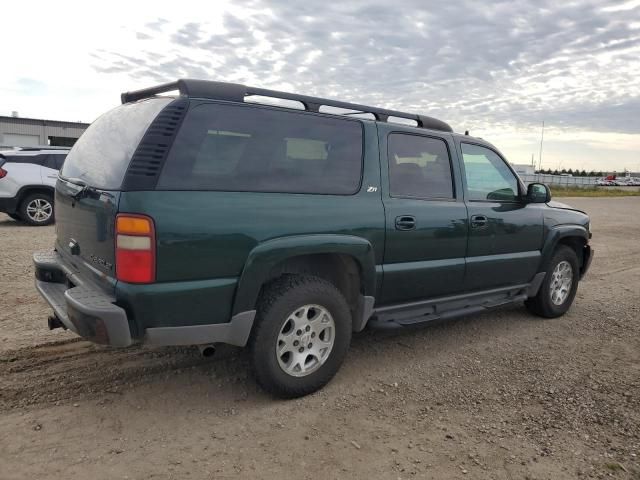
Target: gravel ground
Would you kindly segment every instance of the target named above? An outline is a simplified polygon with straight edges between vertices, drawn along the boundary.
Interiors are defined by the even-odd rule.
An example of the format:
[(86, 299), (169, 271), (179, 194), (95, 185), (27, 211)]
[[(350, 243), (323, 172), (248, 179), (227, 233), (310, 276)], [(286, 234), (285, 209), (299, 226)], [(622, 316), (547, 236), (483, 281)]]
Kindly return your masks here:
[(213, 478), (463, 478), (512, 479), (615, 478), (640, 480), (640, 197), (562, 199), (592, 215), (596, 257), (569, 313), (561, 319), (540, 320), (518, 306), (432, 326), (396, 333), (368, 331), (355, 337), (350, 354), (335, 380), (322, 391), (302, 399), (287, 401), (274, 400), (256, 388), (243, 351), (223, 347), (213, 359), (203, 359), (191, 348), (130, 348), (116, 351), (79, 340), (67, 332), (46, 330), (47, 307), (32, 288), (31, 251), (51, 246), (55, 228), (28, 228), (0, 215), (0, 328), (0, 479)]

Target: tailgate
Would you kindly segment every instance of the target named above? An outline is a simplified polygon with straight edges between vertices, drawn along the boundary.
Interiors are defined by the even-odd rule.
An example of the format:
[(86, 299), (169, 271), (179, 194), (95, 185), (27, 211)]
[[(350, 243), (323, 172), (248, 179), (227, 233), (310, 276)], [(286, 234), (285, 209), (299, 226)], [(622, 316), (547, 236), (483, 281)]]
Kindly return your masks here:
[(120, 192), (89, 188), (59, 178), (56, 185), (55, 202), (56, 228), (56, 248), (65, 262), (80, 275), (106, 292), (112, 292), (115, 284), (115, 251), (114, 228)]

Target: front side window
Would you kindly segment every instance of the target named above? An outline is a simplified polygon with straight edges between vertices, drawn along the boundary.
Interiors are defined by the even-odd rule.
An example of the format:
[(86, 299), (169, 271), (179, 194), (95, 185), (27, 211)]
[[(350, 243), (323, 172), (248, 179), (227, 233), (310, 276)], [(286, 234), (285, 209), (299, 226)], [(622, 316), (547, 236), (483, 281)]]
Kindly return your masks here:
[(450, 158), (446, 144), (442, 139), (406, 134), (396, 133), (389, 135), (388, 148), (390, 191), (392, 197), (438, 198), (453, 199), (454, 195), (452, 182)]
[(506, 164), (504, 160), (491, 150), (485, 147), (471, 144), (462, 143), (463, 160), (469, 199), (483, 201), (517, 201), (519, 192), (518, 187), (518, 180)]
[(202, 104), (191, 110), (182, 125), (159, 179), (157, 188), (164, 189), (304, 193), (348, 195), (359, 191), (362, 166), (362, 125), (356, 121), (256, 107), (215, 104)]

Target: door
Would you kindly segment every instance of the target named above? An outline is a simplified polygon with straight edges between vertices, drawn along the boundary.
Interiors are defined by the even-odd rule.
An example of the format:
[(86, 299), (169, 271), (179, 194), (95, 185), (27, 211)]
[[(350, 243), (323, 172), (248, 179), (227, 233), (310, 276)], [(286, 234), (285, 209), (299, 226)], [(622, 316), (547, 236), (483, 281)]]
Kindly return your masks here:
[(58, 171), (55, 160), (56, 155), (50, 154), (43, 154), (39, 156), (42, 158), (42, 168), (40, 169), (41, 179), (43, 184), (55, 187), (56, 182), (58, 175)]
[(39, 135), (19, 134), (5, 133), (2, 143), (7, 146), (20, 147), (34, 147), (40, 145), (40, 139)]
[(461, 185), (456, 188), (455, 176), (451, 155), (455, 150), (450, 136), (430, 136), (388, 131), (392, 126), (378, 124), (381, 131), (381, 147), (383, 188), (382, 192), (386, 219), (386, 235), (384, 259), (384, 279), (378, 305), (403, 303), (446, 295), (460, 291), (463, 285), (467, 236), (467, 211), (460, 194)]
[(464, 142), (460, 144), (463, 160), (465, 196), (469, 218), (469, 230), (465, 289), (469, 291), (530, 282), (538, 268), (543, 238), (543, 211), (540, 204), (526, 204), (523, 200), (520, 182), (506, 162), (497, 152), (485, 146)]

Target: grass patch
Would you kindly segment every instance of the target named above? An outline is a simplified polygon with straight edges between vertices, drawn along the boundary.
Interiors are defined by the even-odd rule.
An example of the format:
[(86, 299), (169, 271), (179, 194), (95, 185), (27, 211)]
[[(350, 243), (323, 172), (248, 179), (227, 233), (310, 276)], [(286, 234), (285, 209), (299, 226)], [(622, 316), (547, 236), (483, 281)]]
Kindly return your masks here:
[(600, 188), (592, 187), (585, 188), (567, 187), (556, 186), (550, 185), (552, 196), (557, 197), (617, 197), (640, 196), (640, 191), (631, 187), (628, 189), (620, 189), (613, 187), (604, 187)]
[(627, 472), (627, 469), (621, 464), (617, 462), (608, 462), (610, 463), (605, 463), (605, 467), (610, 470), (615, 472), (616, 471), (622, 471)]

